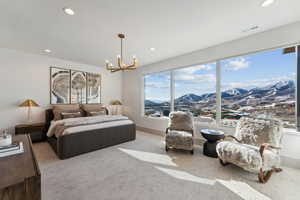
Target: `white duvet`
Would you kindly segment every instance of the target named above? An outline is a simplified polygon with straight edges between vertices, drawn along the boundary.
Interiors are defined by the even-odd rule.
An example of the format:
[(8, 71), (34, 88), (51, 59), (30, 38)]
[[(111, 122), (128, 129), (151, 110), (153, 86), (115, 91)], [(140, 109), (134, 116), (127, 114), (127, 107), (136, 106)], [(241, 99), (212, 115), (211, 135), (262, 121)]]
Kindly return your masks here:
[(128, 117), (120, 115), (102, 115), (100, 116), (84, 117), (76, 118), (72, 118), (55, 121), (52, 121), (48, 131), (47, 134), (48, 137), (52, 137), (54, 134), (57, 138), (58, 137), (63, 135), (76, 133), (90, 130), (94, 130), (108, 127), (117, 126), (128, 124), (132, 124), (133, 122), (132, 121), (128, 119)]

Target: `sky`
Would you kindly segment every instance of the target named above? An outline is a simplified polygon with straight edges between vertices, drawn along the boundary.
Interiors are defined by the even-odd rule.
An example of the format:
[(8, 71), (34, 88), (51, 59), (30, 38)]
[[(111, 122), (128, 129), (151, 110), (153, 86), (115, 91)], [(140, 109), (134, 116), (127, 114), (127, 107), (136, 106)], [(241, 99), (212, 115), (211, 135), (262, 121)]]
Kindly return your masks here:
[[(296, 74), (296, 53), (284, 54), (282, 53), (282, 49), (276, 49), (278, 50), (267, 51), (240, 57), (228, 59), (221, 61), (221, 87), (223, 91), (233, 88), (239, 88), (250, 89), (256, 87), (261, 87), (274, 84), (279, 81), (290, 80), (295, 80)], [(198, 65), (174, 71), (175, 77), (175, 98), (191, 93), (198, 95), (215, 92), (216, 78), (215, 79), (216, 67), (215, 62), (203, 65)], [(168, 101), (170, 98), (170, 72), (164, 72), (162, 73), (152, 74), (145, 76), (145, 99), (153, 100), (158, 102), (161, 101)]]

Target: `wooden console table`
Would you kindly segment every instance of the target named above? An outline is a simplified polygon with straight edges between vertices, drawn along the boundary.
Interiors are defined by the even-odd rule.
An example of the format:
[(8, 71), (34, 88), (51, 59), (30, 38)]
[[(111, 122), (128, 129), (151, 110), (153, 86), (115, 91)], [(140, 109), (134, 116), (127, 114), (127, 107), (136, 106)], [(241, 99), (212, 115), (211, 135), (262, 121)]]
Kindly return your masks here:
[(0, 174), (1, 172), (0, 181), (0, 200), (41, 200), (41, 176), (38, 164), (33, 151), (32, 146), (31, 140), (29, 135), (20, 135), (13, 137), (13, 141), (22, 141), (24, 148), (24, 153), (0, 158)]

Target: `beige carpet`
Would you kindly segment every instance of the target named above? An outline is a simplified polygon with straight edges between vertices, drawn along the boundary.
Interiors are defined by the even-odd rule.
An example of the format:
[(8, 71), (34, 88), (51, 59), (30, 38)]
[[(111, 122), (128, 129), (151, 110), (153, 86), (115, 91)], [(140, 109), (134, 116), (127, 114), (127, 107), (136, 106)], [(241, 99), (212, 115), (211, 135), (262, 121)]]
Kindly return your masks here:
[(165, 152), (164, 147), (163, 138), (159, 136), (138, 132), (136, 141), (126, 143), (85, 154), (65, 160), (59, 160), (47, 143), (38, 143), (34, 144), (34, 149), (38, 159), (42, 174), (42, 194), (43, 200), (151, 200), (185, 200), (198, 199), (227, 200), (241, 199), (266, 200), (270, 199), (279, 200), (296, 200), (300, 199), (300, 171), (296, 169), (284, 168), (283, 172), (273, 175), (270, 181), (266, 184), (261, 184), (257, 182), (257, 176), (232, 165), (223, 167), (219, 164), (217, 159), (207, 157), (202, 154), (202, 148), (197, 145), (194, 155), (180, 151), (175, 151)]

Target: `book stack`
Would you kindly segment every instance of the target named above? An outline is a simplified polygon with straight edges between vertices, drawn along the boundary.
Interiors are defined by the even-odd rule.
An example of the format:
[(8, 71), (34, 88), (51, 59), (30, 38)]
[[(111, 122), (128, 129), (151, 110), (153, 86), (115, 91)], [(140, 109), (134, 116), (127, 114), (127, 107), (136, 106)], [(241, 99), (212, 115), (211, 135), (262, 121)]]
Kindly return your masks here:
[(6, 146), (0, 146), (0, 157), (4, 157), (13, 155), (23, 153), (24, 151), (23, 143), (21, 142), (15, 142), (11, 144)]

